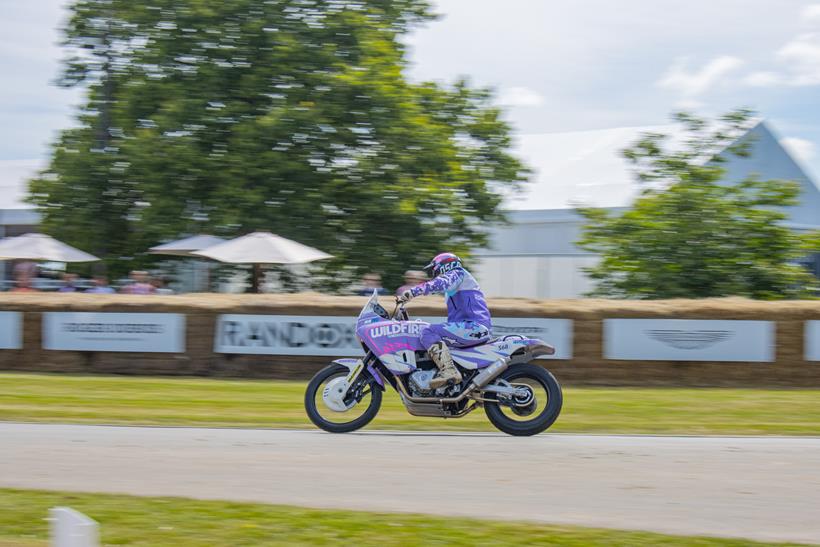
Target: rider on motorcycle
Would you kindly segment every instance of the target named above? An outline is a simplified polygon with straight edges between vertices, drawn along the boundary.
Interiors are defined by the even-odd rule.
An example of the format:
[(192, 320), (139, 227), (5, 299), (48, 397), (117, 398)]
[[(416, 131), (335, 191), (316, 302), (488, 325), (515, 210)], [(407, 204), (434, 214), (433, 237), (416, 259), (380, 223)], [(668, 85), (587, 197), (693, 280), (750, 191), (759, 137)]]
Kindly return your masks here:
[(440, 370), (430, 383), (430, 388), (437, 389), (451, 382), (458, 385), (463, 379), (454, 363), (447, 345), (454, 347), (467, 347), (484, 343), (490, 338), (492, 328), (491, 317), (483, 294), (473, 276), (463, 267), (459, 258), (453, 253), (440, 253), (424, 269), (433, 279), (404, 291), (399, 297), (400, 302), (407, 302), (415, 297), (437, 293), (443, 293), (447, 302), (448, 314), (448, 322), (430, 325), (422, 331), (420, 338), (429, 356)]

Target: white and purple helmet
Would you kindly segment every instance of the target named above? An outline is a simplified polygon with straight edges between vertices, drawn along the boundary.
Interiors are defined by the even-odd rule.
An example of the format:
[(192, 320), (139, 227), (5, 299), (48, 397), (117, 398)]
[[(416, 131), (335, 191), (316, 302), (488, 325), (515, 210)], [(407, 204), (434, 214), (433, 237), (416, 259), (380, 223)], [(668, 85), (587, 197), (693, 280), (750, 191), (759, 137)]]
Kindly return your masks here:
[(424, 271), (431, 277), (435, 277), (442, 274), (457, 268), (461, 268), (462, 266), (460, 258), (456, 254), (444, 252), (435, 256), (429, 264), (424, 267)]

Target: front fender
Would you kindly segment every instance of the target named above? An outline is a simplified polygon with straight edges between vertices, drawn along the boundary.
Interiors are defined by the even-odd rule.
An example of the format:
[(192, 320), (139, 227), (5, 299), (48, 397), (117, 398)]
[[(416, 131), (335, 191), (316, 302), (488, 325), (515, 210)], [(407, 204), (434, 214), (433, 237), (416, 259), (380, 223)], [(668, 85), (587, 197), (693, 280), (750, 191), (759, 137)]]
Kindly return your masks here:
[(333, 364), (341, 365), (347, 368), (351, 371), (355, 368), (357, 364), (362, 362), (362, 359), (345, 358), (341, 358), (332, 361)]

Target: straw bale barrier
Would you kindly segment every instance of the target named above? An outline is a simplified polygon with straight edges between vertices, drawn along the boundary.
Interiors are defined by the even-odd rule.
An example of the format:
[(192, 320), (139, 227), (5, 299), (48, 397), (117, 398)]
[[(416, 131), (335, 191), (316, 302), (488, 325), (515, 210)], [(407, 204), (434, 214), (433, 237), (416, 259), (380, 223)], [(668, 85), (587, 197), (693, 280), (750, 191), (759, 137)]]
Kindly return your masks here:
[[(573, 319), (573, 359), (564, 361), (544, 361), (545, 365), (565, 384), (580, 385), (732, 386), (763, 387), (820, 387), (820, 362), (804, 361), (804, 320), (820, 320), (820, 301), (764, 302), (726, 297), (722, 299), (647, 301), (490, 299), (490, 307), (495, 317), (545, 317)], [(198, 294), (165, 296), (98, 295), (41, 293), (23, 294), (1, 293), (0, 311), (23, 311), (23, 350), (0, 350), (0, 370), (14, 371), (163, 375), (184, 375), (259, 378), (307, 378), (332, 359), (327, 357), (274, 355), (228, 355), (213, 352), (213, 340), (217, 317), (222, 313), (241, 314), (326, 316), (331, 315), (355, 317), (366, 299), (314, 294), (248, 295)], [(774, 321), (776, 326), (775, 361), (770, 363), (663, 361), (625, 361), (604, 359), (602, 351), (602, 325), (605, 318), (738, 319)], [(186, 316), (186, 352), (181, 354), (56, 351), (42, 350), (42, 313), (48, 311), (181, 313)], [(446, 313), (440, 298), (420, 298), (409, 305), (411, 315), (441, 316)], [(392, 299), (387, 297), (382, 302), (389, 310)]]

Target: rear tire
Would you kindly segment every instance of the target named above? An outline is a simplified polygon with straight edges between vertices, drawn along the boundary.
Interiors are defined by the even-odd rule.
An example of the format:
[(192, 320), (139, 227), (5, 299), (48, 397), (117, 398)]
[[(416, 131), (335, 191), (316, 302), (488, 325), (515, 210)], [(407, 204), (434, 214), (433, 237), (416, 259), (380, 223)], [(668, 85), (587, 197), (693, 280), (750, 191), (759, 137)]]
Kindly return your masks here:
[(312, 378), (307, 387), (304, 401), (307, 414), (312, 423), (321, 429), (333, 433), (344, 433), (354, 431), (363, 427), (373, 420), (379, 411), (382, 399), (382, 392), (380, 387), (372, 378), (369, 383), (370, 391), (370, 401), (368, 407), (362, 415), (352, 421), (339, 423), (325, 419), (316, 407), (316, 393), (325, 382), (335, 376), (347, 375), (349, 370), (341, 365), (331, 364), (321, 370)]
[[(512, 383), (526, 379), (536, 383), (543, 387), (548, 395), (545, 408), (530, 420), (517, 420), (507, 416), (499, 403), (488, 401), (484, 403), (485, 413), (492, 424), (501, 431), (514, 436), (531, 436), (542, 432), (549, 428), (556, 420), (560, 414), (562, 407), (562, 393), (560, 385), (551, 373), (540, 366), (531, 364), (513, 365), (497, 377)], [(487, 399), (496, 396), (491, 393), (487, 393)], [(511, 412), (512, 408), (506, 407)]]

